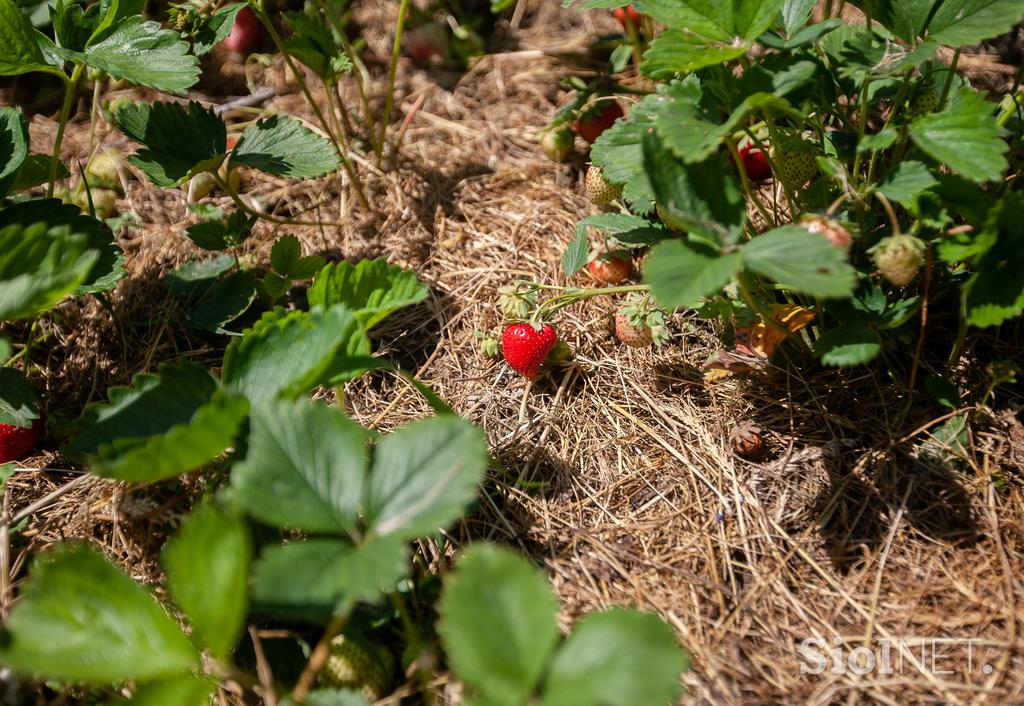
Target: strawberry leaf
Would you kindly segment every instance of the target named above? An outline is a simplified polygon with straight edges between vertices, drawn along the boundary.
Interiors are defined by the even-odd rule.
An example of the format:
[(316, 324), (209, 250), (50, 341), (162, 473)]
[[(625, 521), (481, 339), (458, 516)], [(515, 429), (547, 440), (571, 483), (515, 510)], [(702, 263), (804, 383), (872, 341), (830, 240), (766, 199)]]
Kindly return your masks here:
[(120, 699), (109, 704), (109, 706), (129, 705), (133, 706), (204, 706), (209, 703), (209, 697), (216, 685), (208, 679), (203, 679), (191, 676), (187, 676), (146, 683), (138, 686), (134, 691), (130, 699)]
[(181, 184), (199, 172), (216, 170), (222, 162), (226, 149), (226, 127), (212, 109), (206, 109), (194, 101), (185, 106), (177, 103), (157, 102), (152, 104), (134, 103), (119, 106), (114, 115), (116, 125), (129, 137), (145, 146), (128, 160), (140, 168), (153, 184), (161, 188), (168, 188)]
[(65, 52), (66, 57), (104, 71), (115, 79), (123, 79), (137, 85), (172, 93), (183, 93), (198, 81), (199, 73), (198, 59), (188, 53), (190, 47), (174, 31), (162, 29), (158, 23), (144, 20), (141, 16), (135, 15), (120, 20), (110, 33), (100, 41), (87, 47), (83, 52)]
[(714, 37), (702, 36), (689, 31), (669, 29), (658, 35), (644, 54), (640, 72), (654, 80), (666, 79), (678, 74), (687, 74), (709, 66), (713, 66), (729, 61), (745, 54), (754, 45), (751, 41), (734, 44), (731, 37)]
[(946, 0), (938, 3), (933, 16), (928, 23), (928, 31), (930, 38), (942, 44), (954, 47), (977, 43), (1006, 33), (1022, 18), (1022, 9), (1019, 0)]
[(254, 568), (252, 583), (254, 601), (260, 609), (291, 614), (316, 620), (330, 614), (345, 615), (356, 602), (377, 602), (386, 593), (393, 591), (396, 583), (408, 574), (408, 561), (405, 543), (394, 538), (374, 538), (361, 545), (353, 545), (337, 539), (316, 538), (280, 546), (272, 546), (265, 550)]
[(194, 470), (211, 461), (232, 445), (249, 408), (245, 399), (225, 392), (205, 369), (193, 362), (161, 366), (157, 375), (141, 374), (134, 376), (132, 387), (113, 387), (107, 392), (111, 402), (95, 404), (87, 408), (77, 423), (77, 431), (64, 450), (69, 456), (84, 458), (97, 475), (135, 482), (154, 482)]
[(161, 562), (167, 574), (168, 591), (179, 608), (184, 612), (192, 629), (192, 638), (197, 647), (206, 647), (216, 659), (225, 659), (235, 645), (244, 624), (249, 566), (252, 551), (248, 530), (243, 522), (211, 504), (204, 504), (195, 509), (185, 519), (177, 533), (163, 548)]
[(341, 304), (325, 310), (316, 308), (309, 312), (289, 311), (281, 308), (265, 313), (260, 320), (229, 345), (224, 357), (223, 380), (226, 387), (243, 395), (255, 406), (277, 397), (295, 398), (322, 384), (331, 384), (335, 377), (350, 372), (357, 372), (375, 364), (369, 357), (370, 345), (352, 312)]
[(500, 703), (526, 703), (540, 680), (549, 656), (560, 637), (556, 621), (557, 604), (545, 579), (524, 559), (508, 549), (479, 543), (466, 551), (454, 572), (448, 574), (439, 606), (440, 619), (438, 627), (450, 663), (461, 680), (485, 697)]
[(654, 192), (644, 167), (643, 136), (653, 127), (655, 114), (667, 99), (659, 95), (650, 95), (631, 107), (627, 115), (619, 119), (593, 143), (590, 156), (593, 164), (601, 168), (603, 177), (611, 184), (623, 184), (623, 197), (630, 205), (633, 212), (641, 216), (652, 211), (654, 206)]
[(690, 665), (689, 655), (680, 647), (671, 628), (655, 615), (632, 610), (612, 609), (584, 617), (554, 656), (546, 682), (541, 706), (569, 705), (632, 706), (636, 704), (662, 704), (677, 703), (681, 694), (680, 676)]
[(915, 207), (918, 196), (937, 184), (937, 180), (923, 163), (910, 160), (900, 163), (896, 170), (885, 178), (878, 186), (878, 190), (891, 200), (896, 202), (909, 209)]
[(33, 389), (22, 372), (10, 367), (0, 367), (0, 424), (5, 424), (23, 428), (30, 427), (39, 416), (36, 409), (35, 394)]
[(255, 410), (250, 423), (249, 446), (245, 460), (236, 466), (231, 476), (230, 499), (242, 507), (257, 520), (278, 527), (339, 534), (356, 531), (368, 462), (365, 446), (366, 432), (336, 409), (304, 398), (292, 402), (276, 401)]
[(22, 167), (29, 155), (28, 132), (28, 126), (23, 114), (20, 109), (10, 108), (0, 108), (0, 198), (6, 195), (15, 182)]
[(644, 275), (645, 281), (651, 285), (652, 291), (660, 304), (667, 307), (694, 308), (704, 299), (717, 293), (730, 282), (742, 265), (742, 256), (739, 252), (720, 255), (707, 248), (681, 240), (670, 240), (656, 246), (649, 256)]
[(4, 28), (3, 39), (0, 43), (0, 75), (15, 75), (37, 71), (43, 71), (63, 76), (64, 74), (47, 60), (37, 38), (42, 36), (34, 30), (29, 19), (14, 0), (0, 0), (0, 27)]
[(20, 674), (44, 674), (53, 679), (102, 685), (129, 680), (144, 680), (183, 675), (200, 666), (199, 655), (178, 626), (147, 590), (112, 565), (95, 550), (84, 545), (64, 545), (36, 559), (27, 583), (6, 624), (7, 638), (0, 648), (0, 662)]
[(976, 271), (963, 288), (965, 312), (969, 324), (981, 327), (995, 326), (1024, 312), (1024, 223), (1020, 215), (1024, 210), (1024, 194), (1015, 192), (1005, 197), (995, 208), (993, 216), (985, 230), (997, 232), (997, 240), (975, 262)]
[(193, 39), (193, 52), (197, 57), (207, 54), (230, 34), (235, 18), (239, 11), (246, 7), (248, 3), (236, 3), (219, 8), (197, 29)]
[(333, 145), (326, 139), (308, 129), (295, 119), (283, 116), (274, 116), (251, 125), (241, 135), (231, 156), (231, 165), (245, 165), (273, 175), (301, 179), (313, 178), (336, 171), (340, 164), (340, 159)]
[(389, 264), (383, 259), (361, 260), (355, 265), (348, 261), (329, 264), (318, 273), (307, 293), (310, 306), (328, 306), (343, 304), (353, 311), (362, 326), (368, 330), (397, 310), (423, 301), (429, 294), (427, 287), (419, 281), (414, 273)]
[(875, 358), (881, 351), (881, 337), (874, 327), (864, 324), (854, 324), (831, 329), (821, 335), (815, 343), (814, 352), (824, 364), (833, 366), (846, 367), (864, 364)]
[(365, 495), (364, 510), (369, 533), (376, 535), (391, 535), (408, 539), (430, 533), (447, 526), (460, 516), (466, 505), (476, 498), (477, 487), (490, 460), (482, 432), (461, 418), (446, 415), (416, 422), (388, 435), (376, 447)]
[(745, 267), (793, 290), (824, 298), (850, 296), (856, 283), (856, 272), (846, 261), (845, 254), (842, 250), (830, 244), (823, 235), (809, 232), (800, 226), (784, 226), (755, 237), (741, 248)]
[(318, 256), (302, 256), (300, 243), (294, 235), (286, 235), (279, 239), (272, 248), (271, 255), (271, 264), (276, 273), (284, 277), (299, 280), (310, 279), (323, 268), (325, 263), (324, 259)]
[(924, 114), (914, 119), (909, 126), (909, 134), (916, 145), (925, 153), (975, 182), (995, 181), (1000, 179), (1008, 164), (1005, 155), (1009, 148), (1003, 138), (1004, 130), (997, 124), (993, 115), (994, 105), (968, 86), (957, 92), (954, 100), (941, 112)]

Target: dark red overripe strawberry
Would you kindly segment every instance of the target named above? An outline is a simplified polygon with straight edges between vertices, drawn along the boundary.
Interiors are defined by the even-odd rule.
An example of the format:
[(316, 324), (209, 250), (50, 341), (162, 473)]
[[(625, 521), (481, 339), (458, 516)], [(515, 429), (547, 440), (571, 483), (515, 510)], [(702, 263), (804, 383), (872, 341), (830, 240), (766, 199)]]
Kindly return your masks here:
[(601, 283), (616, 285), (624, 282), (632, 275), (633, 269), (632, 259), (627, 251), (612, 252), (604, 253), (587, 263), (587, 269), (592, 278)]
[(614, 9), (612, 13), (624, 29), (628, 31), (628, 26), (627, 22), (631, 23), (633, 27), (639, 27), (640, 19), (640, 15), (632, 5), (627, 6)]
[(426, 64), (436, 60), (446, 60), (449, 56), (449, 32), (447, 26), (439, 22), (434, 21), (419, 26), (407, 31), (403, 36), (402, 44), (406, 52), (417, 62)]
[(502, 336), (502, 351), (505, 359), (514, 370), (530, 380), (536, 378), (543, 363), (557, 343), (557, 336), (552, 326), (548, 324), (538, 325), (527, 323), (518, 323), (506, 327)]
[(597, 102), (582, 113), (572, 125), (573, 129), (582, 139), (591, 144), (618, 119), (624, 116), (623, 108), (619, 102), (614, 100), (606, 101), (602, 100)]
[(0, 424), (0, 464), (17, 460), (23, 457), (33, 448), (40, 438), (43, 426), (41, 419), (36, 419), (30, 427), (19, 427), (7, 424)]
[(259, 21), (250, 7), (246, 6), (237, 13), (230, 33), (223, 41), (224, 46), (231, 51), (242, 54), (247, 54), (258, 46), (261, 38), (262, 28)]
[(747, 144), (739, 150), (748, 179), (755, 182), (763, 181), (768, 179), (772, 176), (772, 172), (766, 156), (761, 150), (756, 148), (751, 144)]

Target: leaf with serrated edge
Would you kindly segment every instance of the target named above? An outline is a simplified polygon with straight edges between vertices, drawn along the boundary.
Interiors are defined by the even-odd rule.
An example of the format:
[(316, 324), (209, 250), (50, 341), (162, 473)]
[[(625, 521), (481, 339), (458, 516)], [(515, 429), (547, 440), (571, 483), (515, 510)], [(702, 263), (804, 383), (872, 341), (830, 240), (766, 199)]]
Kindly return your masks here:
[(785, 286), (790, 289), (823, 298), (848, 296), (852, 292), (856, 282), (856, 271), (846, 262), (845, 253), (833, 245), (820, 233), (811, 233), (799, 226), (784, 226), (757, 236), (742, 247), (744, 263), (748, 268)]
[(377, 537), (359, 547), (336, 539), (315, 538), (280, 546), (267, 547), (254, 567), (252, 583), (254, 601), (263, 610), (291, 611), (300, 610), (304, 615), (327, 614), (344, 615), (357, 602), (376, 602), (408, 573), (407, 552), (403, 540)]
[(376, 535), (393, 535), (410, 539), (445, 527), (459, 517), (469, 503), (476, 498), (478, 485), (488, 464), (489, 458), (482, 431), (459, 417), (443, 416), (415, 422), (388, 435), (377, 445), (365, 494), (365, 514), (369, 532)]
[(157, 375), (138, 374), (129, 388), (111, 388), (108, 392), (111, 402), (92, 405), (86, 409), (78, 423), (78, 431), (64, 450), (70, 455), (85, 457), (94, 472), (100, 475), (136, 482), (152, 482), (191, 471), (212, 460), (233, 444), (237, 432), (248, 411), (246, 399), (225, 393), (207, 371), (194, 362), (161, 366)]
[(319, 385), (328, 383), (339, 364), (352, 357), (351, 350), (368, 350), (369, 344), (354, 315), (345, 305), (336, 305), (325, 310), (317, 306), (308, 312), (290, 311), (280, 308), (268, 312), (239, 338), (232, 341), (225, 354), (222, 379), (226, 387), (247, 397), (254, 406), (279, 396), (295, 398)]
[(994, 181), (1000, 179), (1007, 166), (1006, 153), (1009, 148), (1002, 136), (1005, 131), (997, 125), (993, 113), (994, 105), (972, 89), (965, 87), (958, 92), (954, 99), (942, 112), (925, 114), (916, 118), (909, 126), (909, 133), (914, 143), (932, 158), (946, 165), (975, 182)]
[(678, 644), (671, 628), (655, 615), (632, 610), (612, 609), (586, 616), (576, 626), (570, 636), (554, 655), (545, 684), (542, 706), (587, 706), (598, 703), (608, 706), (633, 706), (637, 704), (669, 704), (677, 702), (681, 693), (680, 677), (689, 667), (689, 656)]
[(540, 679), (549, 656), (559, 638), (556, 620), (557, 604), (545, 579), (524, 559), (508, 549), (488, 544), (478, 544), (467, 550), (454, 571), (447, 575), (439, 608), (440, 619), (438, 629), (451, 665), (459, 678), (485, 696), (502, 697), (516, 703), (525, 703)]
[(0, 367), (0, 423), (24, 428), (29, 427), (40, 417), (36, 409), (35, 394), (31, 385), (20, 371), (10, 367)]
[(368, 464), (364, 430), (337, 410), (320, 403), (301, 398), (293, 402), (276, 401), (254, 410), (250, 423), (249, 447), (245, 460), (236, 466), (231, 477), (231, 499), (259, 521), (278, 527), (335, 533), (356, 532)]
[(199, 646), (207, 648), (215, 658), (225, 659), (235, 645), (244, 624), (249, 566), (252, 550), (247, 527), (242, 521), (211, 504), (202, 504), (187, 516), (176, 534), (163, 548), (161, 562), (167, 574), (168, 591), (191, 625), (193, 641)]
[(90, 46), (82, 54), (72, 53), (73, 57), (82, 61), (87, 65), (104, 71), (115, 79), (124, 79), (134, 84), (172, 93), (183, 93), (198, 81), (199, 73), (198, 59), (188, 53), (189, 47), (174, 31), (162, 29), (158, 23), (145, 21), (139, 15), (122, 19), (104, 40)]
[(316, 276), (307, 294), (310, 306), (343, 304), (353, 311), (363, 327), (368, 330), (398, 309), (415, 304), (427, 298), (429, 293), (427, 287), (419, 281), (414, 273), (389, 264), (384, 259), (362, 260), (354, 265), (347, 261), (329, 264)]
[(846, 367), (864, 364), (875, 358), (881, 352), (881, 338), (877, 330), (867, 325), (850, 325), (828, 330), (815, 341), (814, 352), (826, 365)]
[(136, 103), (120, 106), (113, 117), (118, 127), (129, 137), (145, 147), (129, 158), (130, 162), (144, 171), (153, 184), (161, 188), (168, 188), (183, 183), (196, 173), (213, 170), (220, 166), (226, 149), (226, 128), (223, 122), (214, 112), (193, 101), (186, 106), (178, 103), (158, 102), (152, 104)]
[(21, 596), (6, 623), (7, 639), (0, 648), (0, 662), (23, 675), (41, 674), (53, 679), (102, 685), (129, 680), (148, 680), (185, 674), (199, 665), (199, 655), (175, 622), (147, 590), (112, 565), (94, 549), (78, 544), (60, 546), (55, 550), (37, 558)]
[(278, 176), (305, 179), (321, 176), (336, 171), (340, 164), (340, 159), (335, 149), (328, 140), (304, 127), (298, 120), (284, 116), (275, 116), (260, 121), (247, 128), (239, 138), (231, 158), (233, 165), (245, 165)]
[(671, 240), (657, 245), (650, 253), (644, 273), (644, 280), (650, 285), (656, 298), (662, 306), (689, 308), (696, 307), (702, 299), (716, 294), (729, 283), (742, 265), (742, 256), (739, 252), (719, 255), (707, 249), (679, 240)]

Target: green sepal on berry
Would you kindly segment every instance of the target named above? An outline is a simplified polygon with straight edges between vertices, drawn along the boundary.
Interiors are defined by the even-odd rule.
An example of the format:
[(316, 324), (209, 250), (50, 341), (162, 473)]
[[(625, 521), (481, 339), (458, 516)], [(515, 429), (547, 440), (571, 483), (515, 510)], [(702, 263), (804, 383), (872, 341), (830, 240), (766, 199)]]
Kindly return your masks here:
[(641, 348), (653, 345), (660, 346), (666, 343), (669, 337), (665, 324), (665, 312), (653, 302), (648, 295), (634, 294), (627, 298), (615, 313), (615, 337), (627, 346)]

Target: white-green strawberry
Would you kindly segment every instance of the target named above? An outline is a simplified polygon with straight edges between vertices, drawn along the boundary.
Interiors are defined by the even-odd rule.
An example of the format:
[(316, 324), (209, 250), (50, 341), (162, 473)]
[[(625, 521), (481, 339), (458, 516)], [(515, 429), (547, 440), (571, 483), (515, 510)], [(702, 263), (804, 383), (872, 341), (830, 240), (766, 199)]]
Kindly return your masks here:
[(360, 690), (364, 698), (371, 703), (384, 697), (392, 683), (394, 674), (394, 658), (384, 647), (371, 644), (355, 636), (337, 635), (330, 643), (331, 653), (321, 674), (321, 680), (326, 686), (338, 688)]
[(779, 171), (778, 177), (789, 187), (795, 189), (799, 188), (819, 173), (819, 167), (815, 158), (821, 153), (819, 147), (813, 142), (799, 138), (792, 137), (781, 140), (772, 150), (773, 159)]
[(884, 238), (871, 249), (875, 263), (883, 277), (891, 283), (897, 286), (905, 286), (914, 280), (924, 261), (925, 243), (919, 239), (913, 236), (902, 234)]
[(596, 166), (592, 165), (588, 167), (585, 177), (585, 192), (587, 197), (590, 202), (596, 205), (605, 205), (610, 203), (620, 197), (623, 189), (622, 185), (611, 184), (604, 179), (601, 169)]

